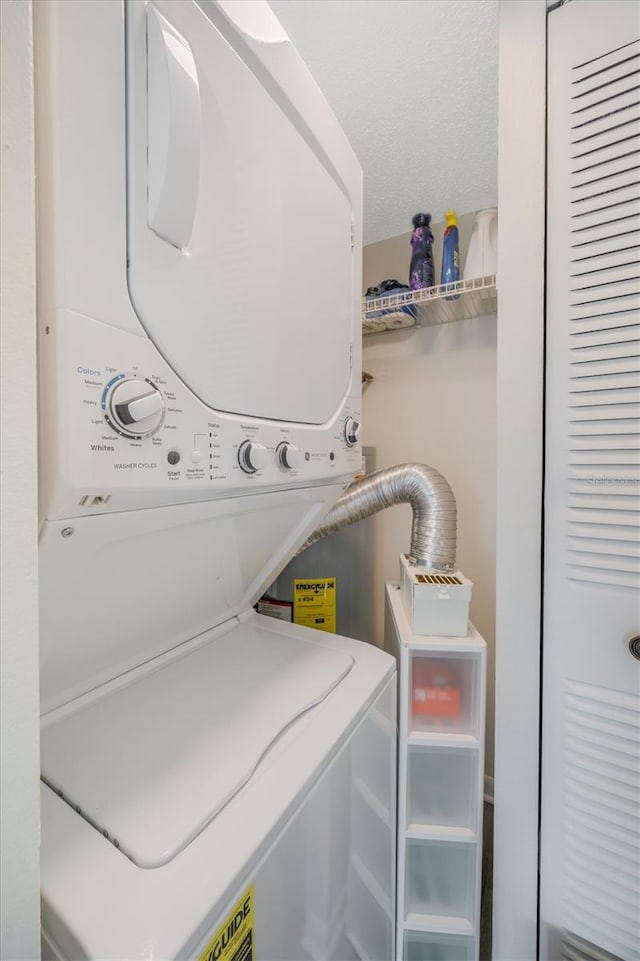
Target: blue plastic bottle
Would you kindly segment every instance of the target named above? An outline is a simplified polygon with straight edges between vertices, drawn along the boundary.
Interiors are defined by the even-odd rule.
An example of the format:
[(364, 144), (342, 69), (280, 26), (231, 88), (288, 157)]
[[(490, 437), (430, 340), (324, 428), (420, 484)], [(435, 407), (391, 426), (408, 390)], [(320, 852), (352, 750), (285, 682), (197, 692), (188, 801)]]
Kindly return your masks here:
[(409, 279), (409, 285), (411, 289), (420, 289), (434, 286), (433, 235), (429, 227), (431, 219), (431, 214), (417, 213), (412, 220), (413, 230), (411, 238), (412, 255), (410, 264)]
[[(460, 277), (459, 258), (459, 237), (456, 214), (451, 210), (445, 213), (447, 227), (444, 232), (441, 278), (441, 285), (447, 285), (457, 283)], [(458, 299), (459, 293), (446, 296), (448, 300)]]

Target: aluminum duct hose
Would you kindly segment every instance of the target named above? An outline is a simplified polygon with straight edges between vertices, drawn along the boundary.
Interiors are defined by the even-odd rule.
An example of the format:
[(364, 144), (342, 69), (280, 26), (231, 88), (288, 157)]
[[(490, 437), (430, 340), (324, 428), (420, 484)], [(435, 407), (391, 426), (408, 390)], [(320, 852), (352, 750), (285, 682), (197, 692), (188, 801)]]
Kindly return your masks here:
[(348, 488), (303, 545), (302, 551), (320, 539), (385, 508), (402, 503), (410, 503), (413, 513), (410, 550), (408, 556), (411, 564), (428, 569), (446, 571), (455, 570), (457, 526), (457, 511), (455, 497), (447, 480), (434, 468), (418, 463), (410, 463), (376, 471)]

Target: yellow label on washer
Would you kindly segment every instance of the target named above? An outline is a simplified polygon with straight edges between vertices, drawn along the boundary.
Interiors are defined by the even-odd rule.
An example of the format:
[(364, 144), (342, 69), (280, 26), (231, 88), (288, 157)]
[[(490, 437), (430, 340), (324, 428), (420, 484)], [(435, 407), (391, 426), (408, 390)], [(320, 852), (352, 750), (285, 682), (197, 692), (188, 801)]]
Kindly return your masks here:
[(197, 961), (254, 961), (255, 956), (254, 939), (254, 887), (252, 883), (240, 898), (199, 957)]
[(294, 579), (294, 622), (301, 625), (329, 632), (336, 632), (336, 577), (331, 578)]

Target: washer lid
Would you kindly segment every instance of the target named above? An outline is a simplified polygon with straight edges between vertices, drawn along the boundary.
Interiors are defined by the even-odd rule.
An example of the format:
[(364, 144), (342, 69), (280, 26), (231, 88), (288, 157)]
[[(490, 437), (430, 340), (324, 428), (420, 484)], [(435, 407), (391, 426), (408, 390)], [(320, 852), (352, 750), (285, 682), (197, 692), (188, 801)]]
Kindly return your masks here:
[(160, 867), (185, 848), (249, 780), (270, 746), (293, 721), (322, 701), (349, 672), (354, 663), (352, 656), (314, 644), (307, 629), (296, 628), (294, 637), (282, 635), (254, 618), (131, 684), (95, 699), (80, 709), (44, 727), (41, 740), (43, 779), (140, 867)]

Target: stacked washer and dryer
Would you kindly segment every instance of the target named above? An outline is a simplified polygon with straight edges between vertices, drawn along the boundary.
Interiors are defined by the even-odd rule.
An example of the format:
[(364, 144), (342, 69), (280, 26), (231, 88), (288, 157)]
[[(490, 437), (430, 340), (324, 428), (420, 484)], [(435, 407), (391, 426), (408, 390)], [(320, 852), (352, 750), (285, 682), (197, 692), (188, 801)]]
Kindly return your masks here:
[(251, 607), (344, 490), (360, 466), (361, 170), (325, 100), (265, 2), (254, 0), (50, 0), (35, 5), (39, 221), (39, 338), (42, 484), (41, 488), (42, 914), (44, 955), (57, 958), (193, 958), (226, 961), (393, 958), (395, 838), (395, 665), (373, 646), (260, 617)]

